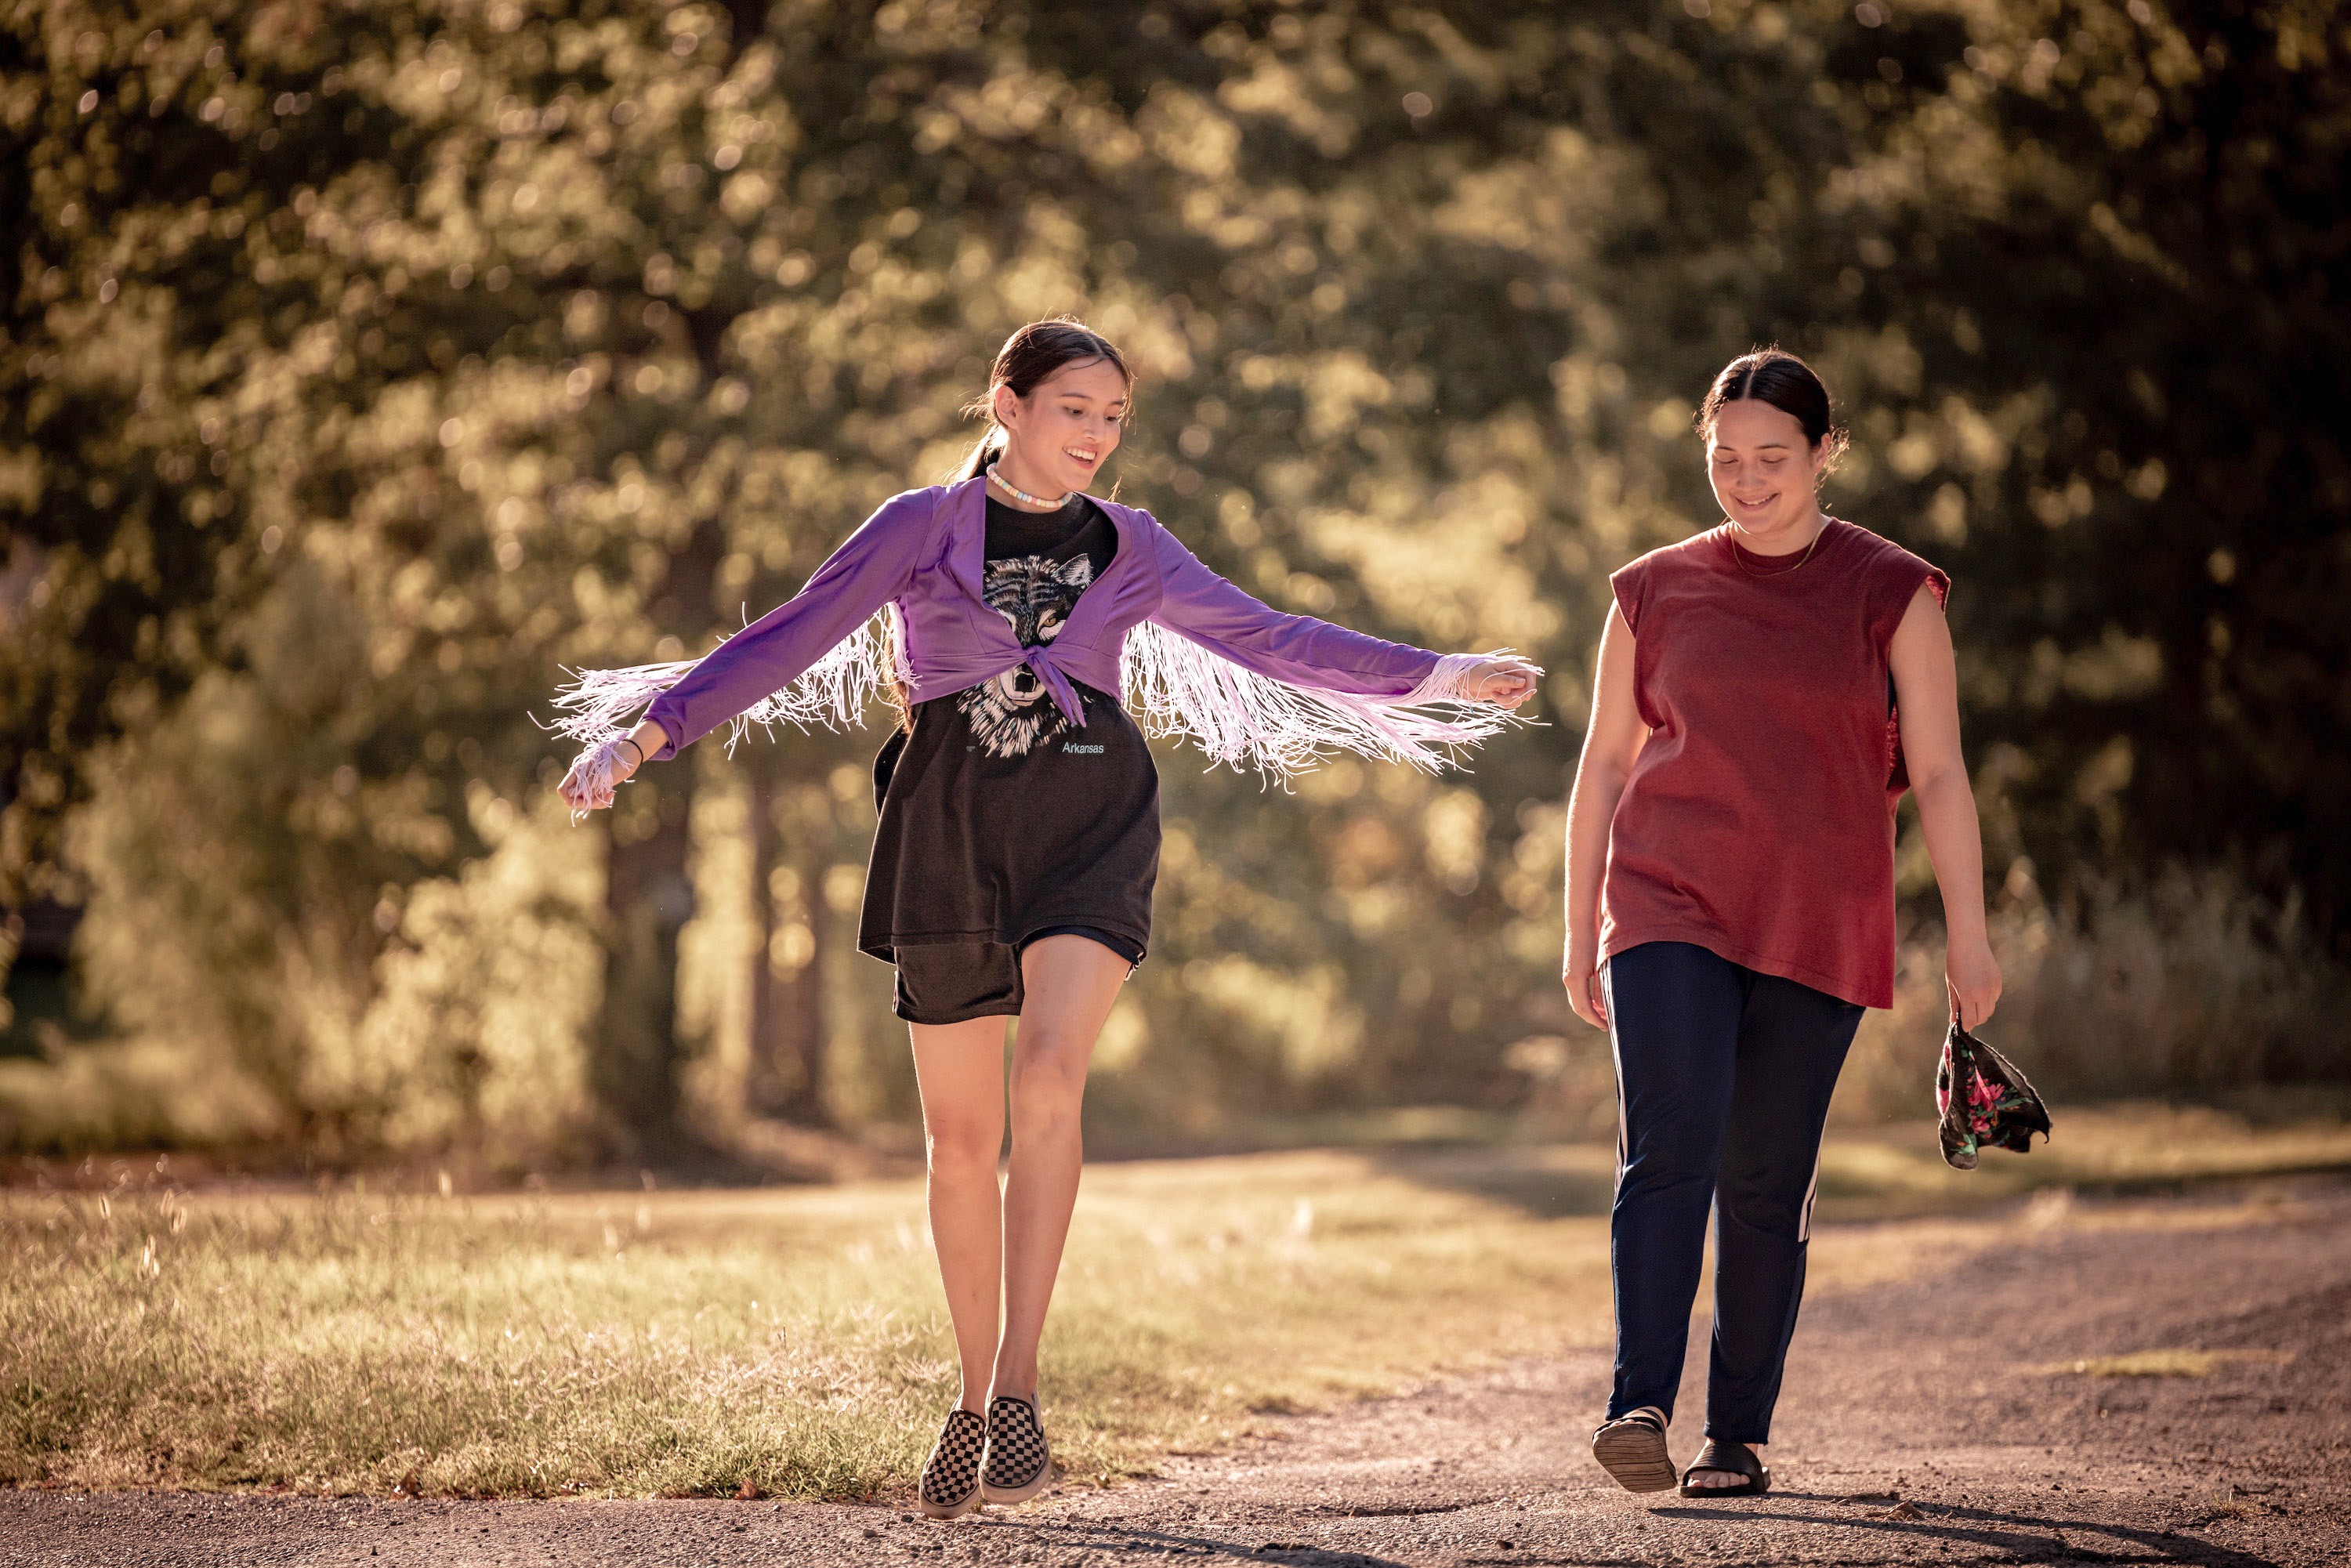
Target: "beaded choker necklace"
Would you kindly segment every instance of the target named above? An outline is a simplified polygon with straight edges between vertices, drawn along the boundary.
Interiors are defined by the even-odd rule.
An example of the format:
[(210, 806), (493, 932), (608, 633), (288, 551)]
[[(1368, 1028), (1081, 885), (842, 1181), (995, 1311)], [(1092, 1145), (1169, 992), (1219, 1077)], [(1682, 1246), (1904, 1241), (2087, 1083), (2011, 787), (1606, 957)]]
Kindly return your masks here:
[(1015, 486), (1002, 477), (995, 465), (991, 464), (986, 472), (988, 481), (1012, 497), (1030, 507), (1045, 510), (1056, 510), (1067, 506), (1077, 494), (1074, 490), (1067, 492), (1060, 498), (1049, 499), (1030, 494)]

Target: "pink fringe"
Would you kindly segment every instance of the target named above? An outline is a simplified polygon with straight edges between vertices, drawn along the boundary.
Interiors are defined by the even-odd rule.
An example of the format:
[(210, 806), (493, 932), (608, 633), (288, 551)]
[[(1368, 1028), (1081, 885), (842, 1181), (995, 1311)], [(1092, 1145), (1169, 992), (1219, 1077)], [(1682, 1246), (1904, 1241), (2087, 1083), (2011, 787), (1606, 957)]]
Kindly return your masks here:
[[(789, 724), (804, 731), (816, 724), (838, 731), (859, 726), (867, 705), (888, 690), (888, 672), (903, 664), (893, 607), (885, 607), (789, 685), (768, 695), (729, 722), (726, 744), (729, 754), (755, 725), (771, 733), (778, 724)], [(586, 779), (600, 757), (604, 769), (601, 797), (582, 804), (565, 792), (576, 812), (611, 805), (610, 747), (632, 728), (647, 706), (693, 669), (696, 661), (674, 661), (614, 669), (568, 671), (574, 678), (558, 690), (553, 705), (559, 716), (549, 727), (584, 745), (573, 765), (574, 775)]]
[[(1487, 655), (1447, 655), (1419, 688), (1399, 698), (1378, 698), (1297, 686), (1246, 670), (1164, 627), (1146, 621), (1128, 632), (1122, 660), (1123, 696), (1150, 735), (1188, 737), (1218, 763), (1286, 779), (1342, 751), (1406, 764), (1430, 773), (1462, 766), (1460, 752), (1525, 721), (1506, 709), (1469, 699), (1466, 679)], [(908, 683), (893, 609), (886, 608), (789, 685), (732, 720), (726, 743), (730, 752), (755, 725), (772, 733), (778, 724), (842, 730), (861, 724), (865, 707), (887, 692), (893, 669)], [(611, 747), (652, 702), (695, 666), (691, 660), (608, 670), (575, 671), (554, 700), (559, 716), (550, 727), (585, 745), (574, 768), (580, 789), (565, 793), (576, 812), (611, 804)]]
[(1506, 708), (1470, 701), (1463, 692), (1467, 673), (1489, 655), (1447, 655), (1417, 690), (1400, 698), (1379, 698), (1293, 685), (1242, 668), (1168, 629), (1146, 621), (1129, 631), (1122, 662), (1123, 696), (1151, 735), (1189, 737), (1217, 763), (1284, 779), (1317, 767), (1331, 751), (1350, 751), (1373, 758), (1397, 761), (1431, 773), (1463, 766), (1459, 752), (1524, 721)]
[(562, 783), (561, 796), (570, 808), (574, 822), (582, 820), (589, 810), (609, 808), (613, 803), (616, 789), (612, 775), (621, 741), (617, 736), (585, 748), (575, 760)]

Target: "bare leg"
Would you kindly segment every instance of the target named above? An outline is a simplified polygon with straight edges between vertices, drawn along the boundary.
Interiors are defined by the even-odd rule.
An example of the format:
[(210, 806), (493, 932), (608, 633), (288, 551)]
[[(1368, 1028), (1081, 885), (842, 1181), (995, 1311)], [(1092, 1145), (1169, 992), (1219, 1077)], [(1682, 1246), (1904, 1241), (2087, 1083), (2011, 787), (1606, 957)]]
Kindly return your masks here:
[(1003, 1057), (1006, 1019), (987, 1017), (952, 1025), (910, 1025), (925, 1132), (930, 1226), (956, 1338), (961, 1378), (959, 1407), (984, 1413), (998, 1336), (1002, 1250), (1001, 1202), (997, 1176), (1005, 1125)]
[(1094, 1043), (1131, 967), (1124, 958), (1087, 936), (1056, 936), (1036, 941), (1023, 953), (1024, 1005), (1016, 1037), (1011, 1082), (1012, 1155), (1004, 1195), (1006, 1320), (994, 1367), (993, 1391), (1035, 1400), (1039, 1346), (1076, 1197), (1082, 1155), (1080, 1116), (1085, 1080)]

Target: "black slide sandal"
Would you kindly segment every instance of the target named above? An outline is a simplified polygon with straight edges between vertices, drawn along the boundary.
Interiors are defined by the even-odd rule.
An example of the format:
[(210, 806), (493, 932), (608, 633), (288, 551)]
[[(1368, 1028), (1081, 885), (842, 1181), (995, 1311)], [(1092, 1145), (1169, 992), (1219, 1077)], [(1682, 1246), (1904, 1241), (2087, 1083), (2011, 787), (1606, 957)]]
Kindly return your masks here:
[(1644, 1407), (1603, 1424), (1593, 1434), (1592, 1447), (1595, 1459), (1626, 1490), (1639, 1493), (1661, 1491), (1674, 1487), (1676, 1474), (1667, 1447), (1665, 1418), (1652, 1407)]
[[(1746, 1445), (1708, 1439), (1684, 1475), (1677, 1492), (1685, 1498), (1710, 1498), (1761, 1496), (1770, 1490), (1770, 1471)], [(1723, 1488), (1694, 1488), (1687, 1478), (1702, 1470), (1715, 1471), (1744, 1477), (1743, 1485)]]

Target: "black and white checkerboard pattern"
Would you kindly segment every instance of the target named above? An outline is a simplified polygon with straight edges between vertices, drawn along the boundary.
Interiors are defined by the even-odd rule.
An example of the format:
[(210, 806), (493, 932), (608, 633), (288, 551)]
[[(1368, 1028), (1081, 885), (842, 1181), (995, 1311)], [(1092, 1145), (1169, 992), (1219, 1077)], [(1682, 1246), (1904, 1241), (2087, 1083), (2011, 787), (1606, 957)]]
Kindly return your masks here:
[(987, 1442), (985, 1479), (990, 1487), (1008, 1490), (1022, 1489), (1037, 1479), (1050, 1461), (1049, 1448), (1037, 1409), (1029, 1401), (1009, 1395), (998, 1396), (990, 1402), (987, 1424)]
[(920, 1490), (924, 1501), (941, 1507), (955, 1507), (967, 1500), (977, 1487), (987, 1425), (977, 1412), (958, 1408), (951, 1412), (921, 1475)]

